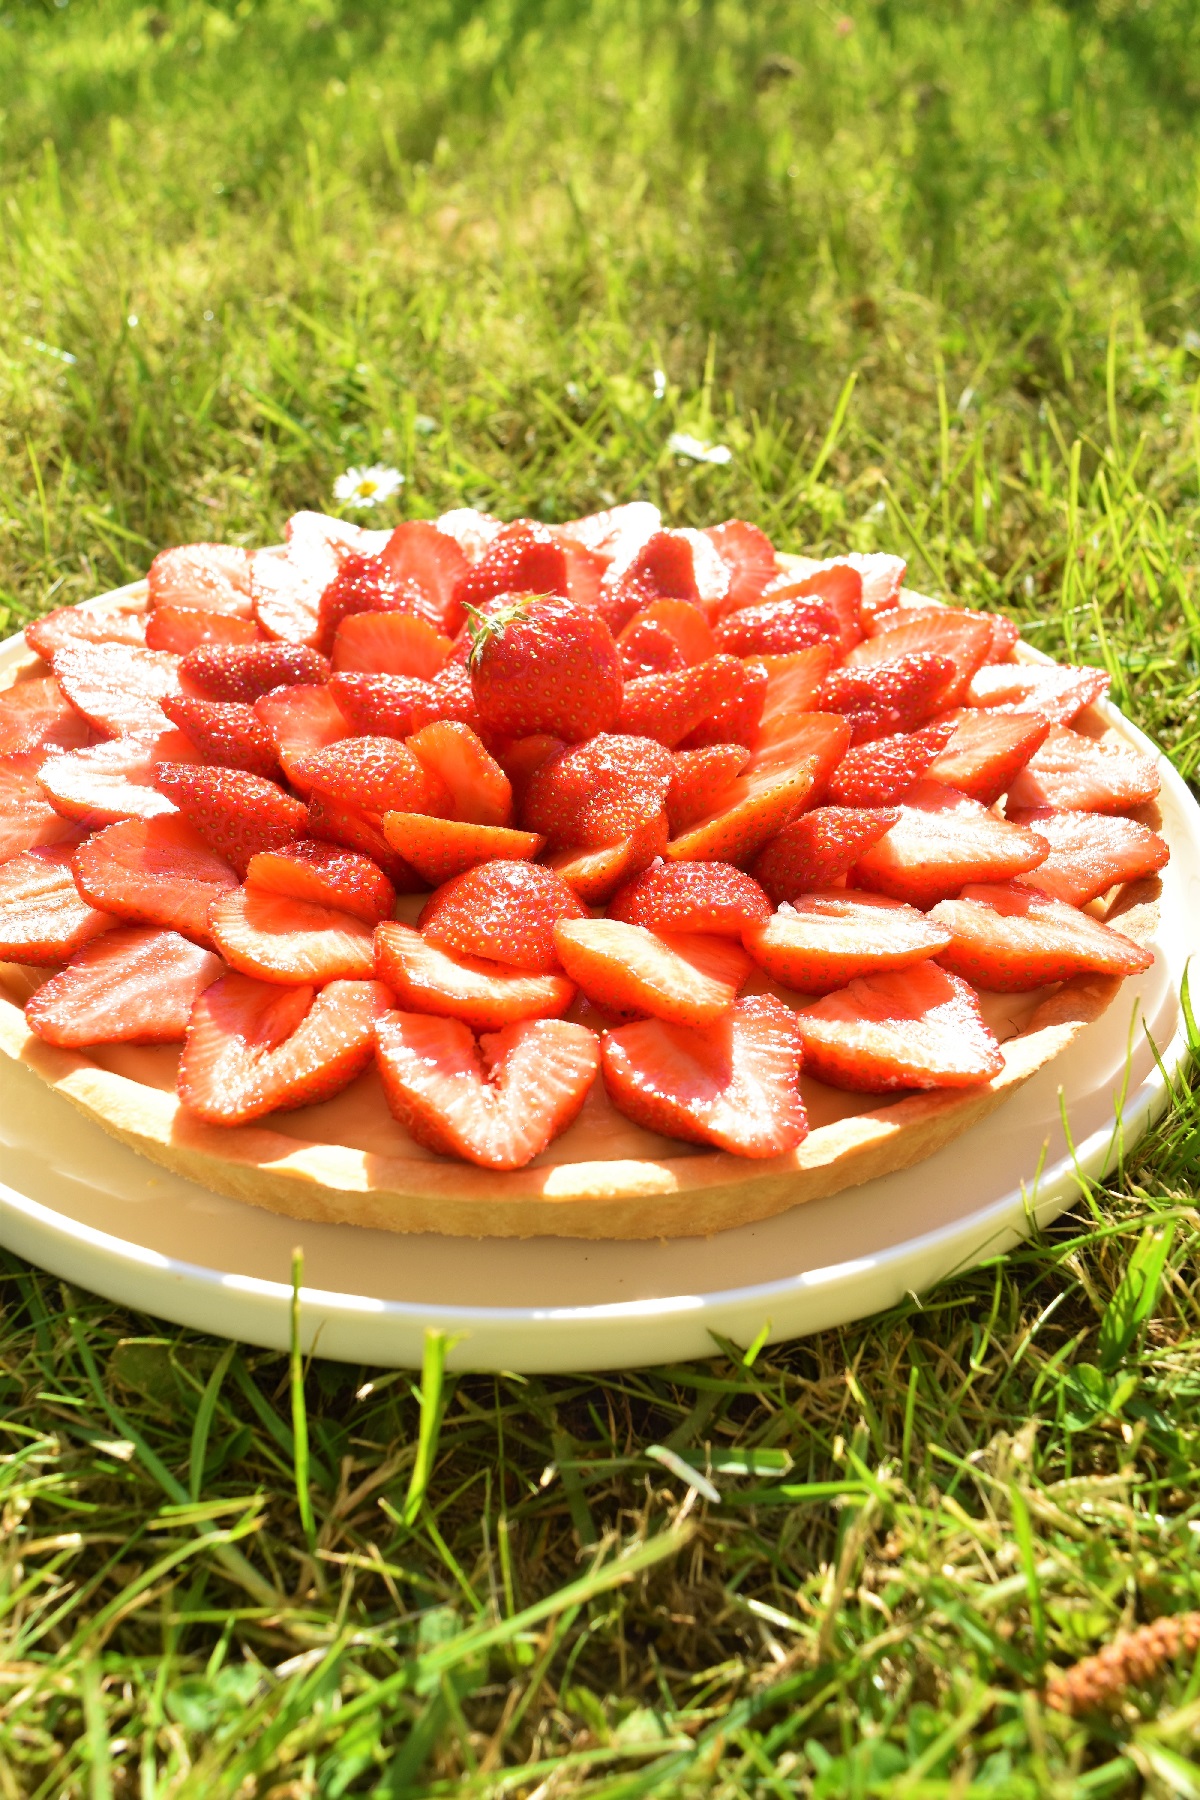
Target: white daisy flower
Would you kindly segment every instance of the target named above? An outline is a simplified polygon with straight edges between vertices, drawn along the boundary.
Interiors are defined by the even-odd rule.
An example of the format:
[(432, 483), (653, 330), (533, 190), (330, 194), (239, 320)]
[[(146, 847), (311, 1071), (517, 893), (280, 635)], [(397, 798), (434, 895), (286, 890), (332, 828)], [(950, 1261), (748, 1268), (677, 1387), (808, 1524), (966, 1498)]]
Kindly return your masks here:
[(334, 498), (343, 505), (358, 509), (368, 509), (385, 502), (393, 496), (404, 482), (405, 476), (397, 470), (383, 465), (374, 465), (364, 468), (351, 467), (336, 478), (333, 488)]
[(677, 456), (703, 463), (725, 465), (732, 461), (732, 452), (728, 446), (721, 444), (709, 444), (687, 433), (673, 433), (668, 440), (668, 449)]

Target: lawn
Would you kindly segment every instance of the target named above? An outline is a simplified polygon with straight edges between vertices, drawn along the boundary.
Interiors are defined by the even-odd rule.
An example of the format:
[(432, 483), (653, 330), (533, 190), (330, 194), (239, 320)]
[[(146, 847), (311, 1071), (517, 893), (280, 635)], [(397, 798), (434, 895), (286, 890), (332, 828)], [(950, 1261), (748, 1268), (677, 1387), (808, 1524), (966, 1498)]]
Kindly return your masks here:
[[(1200, 760), (1196, 535), (1200, 517), (1200, 18), (1188, 0), (849, 0), (847, 10), (795, 0), (413, 0), (162, 0), (8, 0), (0, 16), (0, 609), (8, 623), (136, 577), (160, 545), (196, 538), (270, 542), (296, 507), (326, 506), (345, 466), (381, 460), (407, 477), (388, 519), (470, 504), (553, 519), (641, 495), (683, 524), (752, 517), (785, 549), (899, 549), (924, 590), (1012, 612), (1034, 644), (1108, 665), (1116, 699), (1193, 775)], [(1200, 1606), (1200, 1311), (1194, 1100), (1183, 1090), (1169, 1119), (1044, 1238), (870, 1322), (784, 1347), (714, 1346), (711, 1361), (591, 1380), (415, 1376), (238, 1349), (122, 1310), (5, 1257), (0, 1292), (0, 1800), (430, 1795), (754, 1797), (1199, 1795), (1200, 1669), (1184, 1656), (1101, 1715), (1071, 1719), (1045, 1704), (1045, 1678), (1137, 1623)], [(666, 444), (680, 430), (729, 446), (727, 465), (681, 462)]]

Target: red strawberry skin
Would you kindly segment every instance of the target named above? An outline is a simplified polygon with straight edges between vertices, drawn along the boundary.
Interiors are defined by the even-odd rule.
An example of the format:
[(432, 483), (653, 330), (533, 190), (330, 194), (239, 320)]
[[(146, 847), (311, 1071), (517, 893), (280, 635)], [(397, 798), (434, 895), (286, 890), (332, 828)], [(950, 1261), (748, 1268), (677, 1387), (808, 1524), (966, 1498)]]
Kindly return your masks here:
[(493, 538), (480, 561), (461, 578), (454, 591), (454, 608), (459, 624), (471, 609), (479, 610), (489, 601), (505, 595), (538, 594), (568, 598), (569, 586), (565, 551), (548, 527), (532, 521), (518, 520), (502, 528)]
[(912, 731), (925, 722), (942, 702), (942, 697), (955, 675), (955, 664), (947, 657), (921, 650), (862, 668), (845, 667), (832, 671), (822, 683), (817, 696), (819, 708), (846, 715), (852, 727), (852, 742), (856, 744), (875, 738)]
[[(747, 672), (738, 657), (719, 655), (709, 660), (677, 672), (641, 677), (626, 684), (618, 729), (624, 734), (649, 737), (672, 749), (691, 733), (707, 722), (725, 703), (741, 701), (747, 687)], [(760, 697), (758, 710), (761, 717), (762, 702)], [(726, 735), (723, 741), (734, 741)]]
[(471, 691), (480, 717), (491, 730), (515, 738), (546, 733), (574, 743), (613, 729), (621, 711), (624, 684), (620, 656), (612, 633), (598, 613), (589, 612), (560, 597), (521, 599), (482, 622), (473, 636), (469, 665)]
[(350, 555), (343, 563), (337, 575), (321, 595), (318, 611), (317, 648), (327, 656), (331, 653), (340, 624), (346, 618), (363, 613), (396, 611), (410, 613), (440, 630), (445, 610), (419, 583), (398, 573), (385, 556)]
[(860, 858), (896, 824), (901, 814), (895, 809), (859, 809), (831, 806), (817, 808), (786, 824), (751, 864), (751, 872), (773, 902), (791, 901), (803, 893), (826, 889), (841, 883)]
[(688, 733), (680, 745), (684, 750), (732, 743), (745, 746), (757, 744), (770, 682), (768, 669), (759, 663), (743, 662), (740, 692), (732, 693), (717, 705), (708, 719)]
[(391, 916), (397, 896), (392, 883), (371, 858), (334, 844), (302, 837), (280, 849), (257, 852), (251, 859), (247, 871), (246, 884), (278, 894), (336, 908), (373, 925)]
[(156, 767), (155, 786), (172, 800), (185, 820), (243, 877), (251, 857), (259, 850), (277, 848), (306, 833), (307, 813), (305, 806), (273, 782), (239, 769), (167, 764)]
[(562, 972), (554, 944), (554, 925), (562, 918), (586, 918), (587, 911), (563, 879), (547, 867), (520, 860), (497, 860), (478, 865), (442, 886), (427, 901), (418, 922), (423, 935), (453, 956), (487, 958), (530, 973), (545, 974)]
[(325, 657), (310, 647), (284, 642), (269, 642), (248, 645), (204, 644), (186, 653), (178, 668), (184, 690), (200, 698), (249, 704), (280, 686), (322, 685), (330, 679), (330, 666)]
[(803, 1049), (793, 1013), (773, 996), (760, 995), (735, 1003), (719, 1021), (700, 1030), (653, 1018), (608, 1031), (602, 1041), (603, 1077), (610, 1100), (617, 1109), (644, 1129), (759, 1160), (786, 1154), (801, 1142), (809, 1129), (798, 1083)]
[(744, 930), (771, 917), (771, 904), (761, 887), (749, 874), (729, 863), (704, 861), (669, 863), (660, 860), (622, 886), (612, 897), (606, 909), (609, 918), (640, 925), (657, 932), (710, 933), (741, 938)]
[(831, 775), (826, 796), (836, 806), (874, 808), (892, 806), (926, 774), (950, 736), (952, 729), (950, 725), (933, 724), (914, 734), (899, 734), (867, 741), (852, 748)]
[(241, 703), (203, 700), (182, 696), (165, 698), (161, 704), (168, 718), (186, 734), (200, 756), (209, 762), (244, 770), (267, 779), (279, 777), (280, 769), (273, 735), (252, 706)]
[(101, 1043), (157, 1044), (182, 1040), (196, 999), (223, 971), (221, 959), (175, 932), (138, 926), (123, 926), (104, 932), (77, 951), (66, 968), (51, 977), (25, 1004), (27, 1024), (45, 1041), (61, 1047), (75, 1048)]
[(666, 806), (672, 835), (678, 836), (695, 823), (719, 810), (737, 777), (748, 763), (750, 753), (741, 744), (716, 744), (695, 750), (677, 751), (675, 755), (675, 772), (667, 796)]
[(790, 653), (824, 642), (840, 645), (841, 627), (834, 612), (818, 598), (791, 597), (767, 601), (731, 613), (717, 625), (716, 634), (721, 649), (740, 656)]
[(304, 793), (317, 793), (339, 804), (376, 816), (390, 810), (437, 813), (448, 816), (453, 809), (451, 795), (445, 784), (406, 745), (386, 737), (352, 739), (290, 759), (290, 780)]
[(731, 612), (753, 605), (780, 571), (771, 540), (758, 527), (741, 520), (734, 519), (706, 529), (704, 535), (709, 538), (730, 570), (730, 588), (722, 609)]
[(674, 776), (674, 763), (669, 751), (652, 740), (621, 734), (606, 734), (569, 749), (541, 764), (528, 782), (521, 813), (522, 826), (543, 836), (552, 848), (600, 849), (617, 843), (660, 815)]

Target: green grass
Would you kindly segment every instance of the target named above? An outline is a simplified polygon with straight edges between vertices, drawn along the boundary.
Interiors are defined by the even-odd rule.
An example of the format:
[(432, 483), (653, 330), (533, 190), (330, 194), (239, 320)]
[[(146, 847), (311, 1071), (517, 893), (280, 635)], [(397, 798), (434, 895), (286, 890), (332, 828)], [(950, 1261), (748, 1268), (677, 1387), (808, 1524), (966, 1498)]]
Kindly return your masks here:
[[(717, 0), (455, 0), (7, 5), (0, 28), (0, 592), (9, 622), (134, 577), (159, 545), (197, 537), (265, 541), (296, 506), (324, 504), (345, 465), (380, 458), (407, 474), (396, 518), (465, 502), (553, 517), (642, 494), (685, 523), (743, 513), (786, 547), (902, 548), (915, 586), (1012, 611), (1035, 643), (1108, 664), (1118, 699), (1192, 774), (1200, 761), (1196, 547), (1200, 513), (1200, 18), (1186, 0), (1032, 3), (722, 4)], [(779, 1797), (1197, 1795), (1200, 1669), (1177, 1668), (1110, 1718), (1067, 1722), (1041, 1702), (1042, 1677), (1139, 1620), (1200, 1605), (1200, 1319), (1195, 1102), (1183, 1091), (1167, 1123), (1047, 1237), (869, 1323), (788, 1346), (600, 1380), (458, 1377), (301, 1365), (142, 1319), (6, 1259), (0, 1320), (0, 1800), (430, 1795)], [(665, 444), (677, 428), (721, 439), (735, 454), (724, 469), (678, 463)]]

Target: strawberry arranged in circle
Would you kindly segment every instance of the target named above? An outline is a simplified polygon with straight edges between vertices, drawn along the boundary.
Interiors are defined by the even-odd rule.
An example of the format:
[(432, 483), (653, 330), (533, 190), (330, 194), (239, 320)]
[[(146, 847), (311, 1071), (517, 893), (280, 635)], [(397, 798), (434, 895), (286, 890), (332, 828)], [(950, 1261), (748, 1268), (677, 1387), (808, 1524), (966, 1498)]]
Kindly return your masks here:
[(386, 841), (423, 881), (435, 888), (474, 867), (497, 858), (507, 860), (530, 860), (545, 848), (545, 839), (536, 833), (425, 814), (394, 810), (383, 814), (382, 825)]
[(970, 707), (983, 707), (1010, 712), (1040, 713), (1056, 724), (1068, 725), (1083, 709), (1104, 697), (1110, 685), (1110, 678), (1104, 670), (1070, 665), (1015, 663), (983, 666), (974, 675), (964, 696), (963, 704)]
[(306, 833), (307, 808), (274, 782), (237, 768), (166, 764), (156, 768), (155, 785), (172, 800), (182, 816), (218, 855), (225, 858), (243, 877), (251, 856), (260, 850), (279, 847)]
[(37, 990), (25, 1007), (29, 1026), (48, 1043), (69, 1048), (104, 1043), (158, 1044), (183, 1040), (195, 999), (224, 972), (220, 958), (171, 930), (126, 925), (111, 929), (85, 943), (71, 958), (68, 964)]
[(953, 729), (951, 725), (933, 724), (914, 734), (898, 734), (869, 740), (850, 749), (831, 775), (827, 791), (828, 799), (835, 805), (853, 808), (875, 808), (891, 806), (905, 795), (928, 771), (946, 745)]
[(597, 849), (561, 850), (548, 853), (547, 862), (586, 906), (602, 906), (620, 886), (664, 854), (668, 846), (668, 826), (666, 813), (660, 812), (638, 825), (618, 842)]
[(1016, 825), (1037, 834), (1049, 847), (1049, 853), (1027, 874), (1018, 877), (1024, 884), (1075, 906), (1082, 906), (1108, 892), (1111, 888), (1156, 874), (1169, 860), (1170, 850), (1161, 835), (1130, 819), (1087, 812), (1039, 807), (1030, 809), (1014, 808), (1009, 816)]
[(977, 997), (967, 983), (928, 959), (911, 968), (853, 979), (848, 985), (799, 1009), (794, 1018), (804, 1046), (805, 1068), (814, 1077), (834, 1086), (873, 1094), (915, 1089), (970, 1087), (988, 1081), (1004, 1068), (1003, 1052), (984, 1020)]
[(370, 859), (379, 867), (399, 892), (412, 892), (422, 887), (421, 879), (391, 844), (374, 817), (337, 803), (319, 793), (313, 793), (309, 800), (306, 824), (307, 835), (316, 840), (346, 849)]
[(826, 806), (810, 810), (783, 827), (751, 863), (750, 871), (773, 902), (791, 901), (801, 894), (830, 888), (843, 881), (860, 858), (899, 821), (899, 810)]
[(370, 857), (320, 840), (300, 838), (279, 848), (257, 852), (248, 863), (246, 879), (248, 885), (272, 893), (340, 910), (373, 925), (391, 916), (397, 896), (391, 881)]
[[(25, 644), (47, 663), (51, 663), (54, 653), (69, 642), (119, 643), (140, 647), (147, 645), (147, 617), (142, 611), (127, 607), (104, 607), (96, 608), (68, 605), (54, 609), (24, 627)], [(150, 645), (151, 648), (172, 648), (166, 645)]]
[(771, 918), (771, 904), (761, 887), (749, 874), (731, 864), (717, 861), (674, 862), (657, 861), (614, 893), (607, 906), (607, 917), (661, 932), (706, 933), (741, 938), (743, 931)]
[(252, 706), (242, 703), (204, 700), (181, 696), (164, 698), (162, 705), (167, 717), (184, 733), (196, 752), (196, 759), (246, 771), (268, 779), (276, 778), (281, 771), (273, 734)]
[[(649, 737), (672, 749), (727, 704), (740, 702), (752, 678), (738, 657), (718, 655), (705, 662), (681, 670), (637, 678), (626, 683), (617, 726), (622, 734)], [(721, 741), (734, 741), (727, 734)]]
[(429, 680), (443, 667), (452, 650), (451, 640), (440, 633), (428, 620), (405, 611), (393, 610), (381, 612), (359, 612), (344, 618), (338, 628), (332, 644), (332, 666), (335, 671), (400, 674)]
[(453, 802), (448, 788), (407, 745), (390, 738), (361, 737), (344, 740), (320, 750), (304, 753), (290, 759), (289, 778), (302, 792), (319, 794), (336, 803), (377, 817), (390, 810), (449, 813)]
[(323, 685), (330, 678), (330, 665), (324, 656), (308, 646), (281, 642), (266, 642), (246, 645), (204, 644), (188, 652), (179, 663), (179, 676), (185, 691), (203, 699), (250, 704), (281, 686)]
[(165, 549), (154, 558), (147, 575), (148, 601), (151, 614), (164, 605), (249, 618), (252, 610), (250, 588), (251, 554), (243, 548), (229, 545), (200, 543)]
[(441, 631), (451, 634), (462, 624), (462, 615), (455, 598), (458, 585), (471, 566), (467, 556), (452, 532), (428, 521), (413, 520), (403, 522), (394, 529), (379, 554), (399, 583), (412, 583), (424, 597), (424, 603), (416, 608), (418, 616), (427, 618)]
[(233, 868), (183, 816), (171, 815), (120, 821), (94, 834), (74, 852), (72, 867), (79, 894), (93, 906), (124, 921), (168, 928), (207, 946), (211, 944), (208, 922), (212, 904), (225, 892), (239, 885)]
[(956, 894), (969, 882), (1002, 880), (1036, 869), (1048, 859), (1049, 839), (1038, 831), (998, 819), (983, 806), (935, 783), (921, 782), (904, 798), (898, 822), (860, 857), (854, 872), (859, 885), (923, 908)]
[(950, 663), (951, 669), (937, 698), (941, 707), (960, 705), (972, 678), (988, 656), (992, 639), (992, 619), (943, 607), (915, 616), (856, 644), (845, 660), (847, 669), (877, 666), (916, 654), (936, 654)]
[(439, 634), (445, 617), (445, 609), (416, 579), (400, 574), (385, 555), (350, 554), (342, 563), (337, 573), (320, 595), (314, 637), (316, 647), (328, 656), (333, 651), (345, 623), (352, 618), (407, 616)]
[(636, 614), (659, 600), (672, 599), (689, 602), (700, 608), (700, 595), (696, 577), (694, 548), (681, 534), (658, 530), (632, 548), (626, 559), (615, 562), (606, 574), (598, 609), (615, 633), (621, 631)]
[(623, 674), (627, 682), (640, 677), (675, 672), (688, 666), (687, 660), (676, 638), (665, 625), (650, 617), (648, 609), (631, 620), (617, 640)]
[(610, 1015), (649, 1015), (698, 1026), (712, 1023), (729, 1009), (750, 972), (751, 959), (731, 937), (704, 933), (663, 933), (610, 918), (562, 918), (554, 928), (554, 942), (559, 961), (590, 1001)]
[(470, 687), (479, 716), (490, 729), (514, 738), (546, 732), (573, 743), (613, 729), (621, 712), (624, 685), (620, 656), (611, 632), (601, 617), (558, 597), (523, 596), (473, 624), (468, 668)]
[(408, 748), (434, 779), (444, 786), (449, 796), (448, 817), (482, 825), (507, 826), (512, 823), (513, 807), (512, 786), (508, 776), (471, 727), (456, 719), (431, 722), (407, 739)]
[(470, 869), (438, 889), (425, 904), (418, 925), (425, 939), (455, 956), (489, 957), (515, 969), (537, 974), (561, 972), (553, 931), (558, 920), (586, 918), (586, 910), (569, 886), (552, 869), (523, 860), (493, 860)]
[(842, 627), (834, 611), (818, 598), (792, 596), (770, 600), (729, 613), (716, 627), (716, 638), (721, 649), (740, 656), (768, 653), (783, 654), (811, 647), (819, 643), (840, 644)]
[(569, 748), (543, 762), (528, 780), (521, 812), (521, 825), (540, 834), (552, 848), (600, 849), (615, 844), (661, 815), (676, 769), (670, 753), (655, 741), (623, 734), (599, 734), (587, 742)]
[(150, 738), (121, 738), (87, 746), (83, 749), (50, 756), (40, 765), (37, 780), (52, 808), (64, 818), (93, 830), (125, 818), (147, 818), (175, 811), (172, 802), (154, 786), (157, 766), (173, 761), (186, 762), (196, 760), (196, 750), (182, 732), (170, 730)]
[(842, 890), (838, 892), (805, 894), (781, 906), (771, 918), (746, 928), (742, 941), (753, 959), (772, 979), (803, 993), (824, 994), (844, 986), (855, 977), (881, 971), (907, 968), (949, 948), (949, 931), (906, 904), (883, 896)]
[(334, 907), (247, 883), (219, 897), (210, 908), (208, 924), (212, 941), (230, 967), (265, 981), (294, 985), (310, 983), (320, 985), (336, 979), (370, 980), (375, 974), (373, 926), (358, 917)]
[(111, 737), (152, 734), (167, 729), (168, 722), (159, 703), (164, 697), (181, 693), (178, 656), (116, 643), (88, 643), (74, 640), (54, 653), (54, 673), (62, 694), (76, 711), (102, 734)]
[(584, 1027), (559, 1020), (541, 1019), (515, 1022), (478, 1038), (459, 1020), (393, 1010), (380, 1019), (376, 1028), (378, 1063), (387, 1101), (394, 1115), (418, 1143), (441, 1154), (456, 1156), (489, 1170), (506, 1171), (523, 1168), (577, 1118), (599, 1067), (599, 1047), (595, 1035)]
[(229, 613), (209, 612), (190, 607), (163, 605), (150, 614), (144, 624), (144, 643), (146, 648), (183, 656), (205, 645), (248, 646), (266, 641), (254, 620)]
[(527, 1019), (557, 1017), (567, 1010), (575, 996), (575, 984), (561, 973), (531, 974), (490, 959), (451, 956), (416, 930), (397, 922), (381, 923), (375, 934), (376, 967), (379, 975), (405, 1009), (458, 1019), (478, 1030), (497, 1030), (508, 1024)]
[(43, 678), (33, 677), (15, 683), (0, 693), (0, 755), (18, 756), (53, 750), (73, 749), (87, 744), (92, 736), (89, 721), (65, 698), (57, 680), (52, 676)]
[(666, 807), (671, 833), (677, 837), (691, 825), (719, 810), (729, 796), (733, 783), (749, 761), (750, 753), (740, 744), (719, 743), (694, 750), (676, 751), (675, 770), (666, 798)]
[(703, 748), (731, 743), (747, 746), (755, 744), (758, 740), (770, 683), (769, 670), (760, 663), (743, 661), (741, 683), (717, 704), (707, 720), (692, 729), (681, 741), (681, 749)]
[(955, 666), (949, 657), (928, 651), (915, 651), (859, 668), (845, 666), (831, 672), (822, 682), (816, 699), (823, 710), (844, 714), (850, 722), (854, 743), (917, 729), (943, 704), (943, 697), (955, 678)]
[(1106, 813), (1123, 812), (1151, 801), (1159, 791), (1159, 775), (1151, 759), (1127, 746), (1098, 741), (1064, 727), (1054, 726), (1006, 789), (1008, 808), (1051, 807), (1060, 810)]
[(43, 766), (39, 754), (29, 756), (0, 757), (0, 864), (30, 849), (55, 843), (79, 834), (76, 822), (59, 812), (48, 800), (40, 781), (39, 770)]
[(755, 1159), (776, 1157), (798, 1147), (809, 1127), (798, 1082), (803, 1052), (795, 1015), (775, 997), (759, 995), (735, 1003), (715, 1022), (700, 1030), (656, 1018), (622, 1026), (606, 1033), (602, 1041), (602, 1070), (606, 1091), (615, 1108), (644, 1129)]
[(499, 596), (538, 595), (568, 598), (567, 559), (563, 548), (547, 526), (520, 519), (501, 529), (492, 539), (479, 562), (461, 577), (455, 588), (453, 605), (459, 621)]
[(755, 604), (771, 581), (778, 576), (778, 567), (772, 542), (761, 529), (743, 520), (733, 519), (705, 529), (703, 535), (710, 540), (729, 571), (729, 588), (722, 610), (733, 612)]
[(761, 598), (765, 603), (787, 599), (818, 600), (832, 612), (838, 621), (840, 633), (839, 646), (844, 654), (863, 638), (863, 577), (848, 557), (820, 564), (810, 564), (806, 573), (780, 573), (763, 591)]
[(47, 967), (64, 962), (91, 939), (108, 930), (117, 922), (110, 912), (95, 907), (77, 885), (73, 868), (73, 845), (68, 843), (30, 849), (0, 864), (0, 960)]
[(943, 901), (929, 914), (929, 924), (944, 927), (952, 941), (938, 956), (939, 963), (979, 988), (1005, 992), (1022, 992), (1091, 972), (1121, 977), (1145, 971), (1153, 961), (1153, 955), (1117, 931), (1064, 902), (1054, 900), (1033, 889), (1014, 883), (970, 885), (956, 900)]
[(1005, 713), (966, 709), (951, 714), (945, 722), (952, 726), (952, 735), (928, 769), (928, 777), (990, 807), (1010, 788), (1051, 730), (1050, 721), (1040, 714)]

